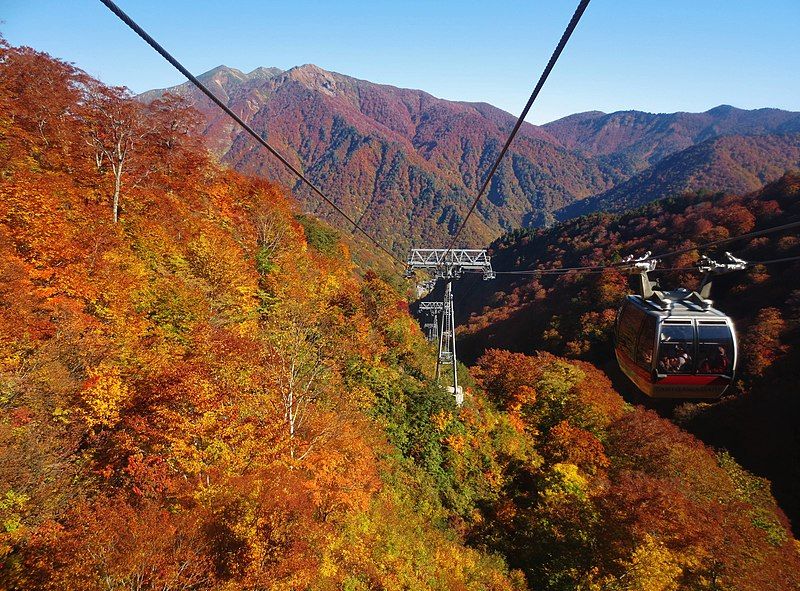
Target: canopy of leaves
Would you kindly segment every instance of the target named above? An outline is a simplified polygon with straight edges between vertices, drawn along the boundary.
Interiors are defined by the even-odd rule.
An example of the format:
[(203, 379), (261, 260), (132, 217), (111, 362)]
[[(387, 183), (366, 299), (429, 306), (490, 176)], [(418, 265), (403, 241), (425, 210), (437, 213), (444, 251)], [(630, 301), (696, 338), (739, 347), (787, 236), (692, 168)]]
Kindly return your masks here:
[[(228, 171), (213, 163), (191, 131), (197, 114), (175, 97), (146, 106), (43, 53), (0, 46), (0, 406), (0, 587), (7, 589), (516, 589), (523, 585), (520, 573), (510, 573), (501, 557), (467, 547), (449, 518), (468, 511), (473, 498), (495, 489), (489, 474), (469, 472), (441, 442), (468, 427), (437, 427), (454, 408), (446, 396), (423, 378), (432, 357), (398, 293), (371, 273), (359, 279), (337, 234), (318, 221), (298, 215), (276, 186)], [(122, 171), (118, 223), (113, 210), (115, 171), (97, 145), (111, 141), (121, 120), (131, 134)], [(439, 445), (442, 450), (438, 469), (420, 470), (399, 449), (416, 458)], [(408, 400), (392, 428), (387, 417), (402, 398)], [(477, 450), (474, 456), (494, 458), (493, 451)], [(482, 418), (471, 429), (484, 434)]]
[(768, 483), (744, 471), (726, 454), (718, 454), (652, 411), (626, 406), (602, 373), (585, 362), (568, 363), (547, 353), (531, 356), (492, 349), (482, 356), (473, 372), (477, 380), (508, 413), (513, 424), (531, 436), (542, 461), (513, 473), (500, 499), (488, 508), (482, 527), (476, 527), (473, 536), (507, 556), (511, 565), (522, 569), (533, 589), (793, 589), (800, 585), (800, 553), (786, 521), (769, 493)]

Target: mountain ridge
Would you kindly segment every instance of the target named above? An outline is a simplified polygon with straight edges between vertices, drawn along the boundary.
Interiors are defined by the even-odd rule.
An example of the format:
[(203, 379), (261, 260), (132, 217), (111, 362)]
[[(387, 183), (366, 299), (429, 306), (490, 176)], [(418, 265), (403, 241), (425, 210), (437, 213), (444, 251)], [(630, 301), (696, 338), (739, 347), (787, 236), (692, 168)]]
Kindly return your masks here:
[[(401, 255), (411, 243), (445, 244), (462, 221), (483, 180), (517, 118), (485, 102), (446, 101), (421, 90), (378, 84), (306, 64), (288, 69), (258, 68), (249, 74), (222, 65), (202, 75), (224, 101), (326, 192), (338, 205)], [(607, 114), (597, 111), (575, 114), (541, 126), (525, 123), (466, 228), (462, 244), (485, 244), (514, 227), (548, 225), (572, 205), (594, 196), (593, 207), (604, 208), (602, 196), (667, 157), (718, 135), (800, 130), (800, 113), (769, 109), (749, 111), (721, 105), (704, 113), (650, 114), (633, 110)], [(212, 151), (225, 163), (242, 172), (274, 178), (291, 189), (307, 211), (341, 224), (298, 185), (296, 179), (265, 153), (188, 83), (139, 95), (146, 102), (168, 91), (185, 97), (208, 118), (204, 134)], [(712, 190), (731, 189), (724, 186), (711, 186)]]
[[(651, 165), (671, 154), (711, 138), (727, 135), (759, 135), (800, 131), (800, 113), (771, 108), (748, 110), (722, 104), (700, 113), (683, 112), (665, 113), (650, 113), (642, 111), (629, 110), (606, 113), (594, 111), (572, 115), (543, 125), (569, 148), (581, 149), (593, 155), (610, 155), (625, 151)], [(629, 132), (629, 138), (621, 137), (613, 132), (621, 127), (630, 130), (645, 129), (652, 133), (644, 144), (641, 137)]]
[(727, 191), (738, 193), (748, 193), (756, 190), (763, 185), (780, 177), (784, 172), (800, 168), (800, 133), (742, 136), (722, 136), (710, 139), (668, 156), (606, 192), (571, 204), (554, 213), (558, 219), (565, 220), (599, 211), (610, 212), (622, 212), (657, 200), (687, 192), (706, 190), (710, 187), (725, 187)]
[[(444, 241), (464, 216), (468, 201), (515, 120), (513, 116), (485, 103), (456, 103), (439, 99), (425, 92), (374, 84), (306, 65), (288, 70), (267, 80), (240, 84), (234, 93), (226, 89), (227, 102), (257, 128), (266, 129), (271, 141), (295, 164), (302, 167), (353, 215), (363, 216), (366, 204), (378, 205), (379, 212), (369, 211), (366, 221), (374, 231), (396, 226), (396, 210), (402, 206), (413, 213), (407, 215), (401, 238)], [(505, 210), (494, 213), (488, 225), (480, 216), (470, 224), (470, 234), (480, 242), (489, 241), (501, 229), (525, 223), (535, 209), (550, 210), (556, 204), (581, 198), (613, 185), (604, 178), (617, 175), (613, 168), (574, 157), (558, 146), (553, 137), (526, 123), (516, 146), (516, 170), (505, 163), (487, 197), (497, 205), (513, 201)], [(235, 168), (248, 172), (274, 176), (292, 186), (295, 180), (260, 154), (250, 154), (246, 138), (238, 137), (233, 127), (201, 97), (194, 95), (186, 84), (167, 90), (190, 98), (209, 119), (205, 134), (210, 137), (212, 150)], [(531, 170), (557, 184), (555, 188), (536, 191), (529, 176)], [(217, 69), (212, 76), (224, 88), (231, 78), (227, 71)], [(561, 168), (555, 176), (533, 162), (544, 161), (554, 168)], [(586, 168), (574, 179), (570, 169)], [(141, 96), (146, 100), (164, 91), (155, 91)], [(352, 196), (365, 193), (364, 202)], [(427, 227), (424, 220), (436, 220)], [(535, 158), (533, 152), (545, 155)]]

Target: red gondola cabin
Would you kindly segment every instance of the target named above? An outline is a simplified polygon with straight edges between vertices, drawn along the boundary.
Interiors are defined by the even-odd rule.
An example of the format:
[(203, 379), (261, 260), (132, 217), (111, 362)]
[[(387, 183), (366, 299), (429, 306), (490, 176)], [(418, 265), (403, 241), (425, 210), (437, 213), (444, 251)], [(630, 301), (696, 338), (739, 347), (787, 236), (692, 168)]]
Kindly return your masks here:
[(710, 301), (685, 288), (669, 292), (655, 292), (647, 298), (637, 295), (628, 295), (617, 315), (615, 352), (620, 368), (643, 393), (654, 398), (719, 398), (733, 381), (737, 358), (737, 349), (734, 326), (729, 317), (712, 307)]

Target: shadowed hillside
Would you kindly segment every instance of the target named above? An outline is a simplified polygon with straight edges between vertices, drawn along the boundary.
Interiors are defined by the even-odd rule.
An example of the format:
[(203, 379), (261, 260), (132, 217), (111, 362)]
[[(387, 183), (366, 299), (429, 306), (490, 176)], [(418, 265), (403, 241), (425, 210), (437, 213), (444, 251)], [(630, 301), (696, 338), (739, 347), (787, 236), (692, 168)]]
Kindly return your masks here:
[[(704, 440), (732, 451), (748, 468), (773, 480), (778, 498), (796, 525), (800, 522), (800, 480), (798, 446), (800, 415), (797, 393), (800, 341), (800, 265), (792, 262), (768, 266), (758, 266), (716, 279), (712, 296), (717, 305), (735, 319), (742, 351), (738, 385), (731, 397), (716, 404), (687, 405), (677, 410), (663, 404), (657, 406), (663, 413), (673, 413)], [(493, 265), (499, 270), (595, 265), (651, 250), (658, 253), (800, 220), (800, 176), (795, 172), (747, 196), (701, 193), (660, 201), (621, 215), (596, 214), (564, 222), (550, 229), (521, 231), (507, 235), (493, 244)], [(489, 346), (527, 352), (542, 350), (591, 360), (606, 369), (621, 388), (628, 384), (615, 368), (611, 338), (616, 309), (627, 289), (627, 278), (613, 269), (600, 274), (569, 274), (562, 277), (499, 276), (498, 280), (456, 286), (456, 294), (470, 289), (459, 310), (466, 325), (460, 334), (460, 348), (465, 359), (476, 359)], [(752, 261), (786, 258), (800, 254), (800, 242), (795, 232), (752, 239), (726, 245), (735, 255)], [(697, 273), (659, 274), (664, 286), (697, 286)], [(662, 266), (689, 267), (698, 256), (697, 251), (663, 261)], [(630, 400), (637, 403), (648, 402), (639, 394), (631, 391)]]

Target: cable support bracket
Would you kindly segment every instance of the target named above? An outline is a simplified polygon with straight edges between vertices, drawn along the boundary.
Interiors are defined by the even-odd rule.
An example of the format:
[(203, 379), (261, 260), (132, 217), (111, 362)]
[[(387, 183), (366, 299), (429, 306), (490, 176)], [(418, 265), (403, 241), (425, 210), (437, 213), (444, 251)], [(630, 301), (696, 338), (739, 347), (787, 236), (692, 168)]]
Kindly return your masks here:
[(726, 262), (719, 262), (703, 254), (696, 264), (696, 268), (700, 271), (706, 273), (718, 274), (745, 269), (749, 266), (748, 262), (742, 259), (736, 257), (726, 250), (725, 255)]
[(623, 259), (619, 267), (622, 271), (626, 270), (632, 273), (647, 273), (655, 270), (655, 269), (660, 260), (651, 258), (652, 252), (647, 250), (645, 254), (637, 258), (633, 255), (629, 255)]

